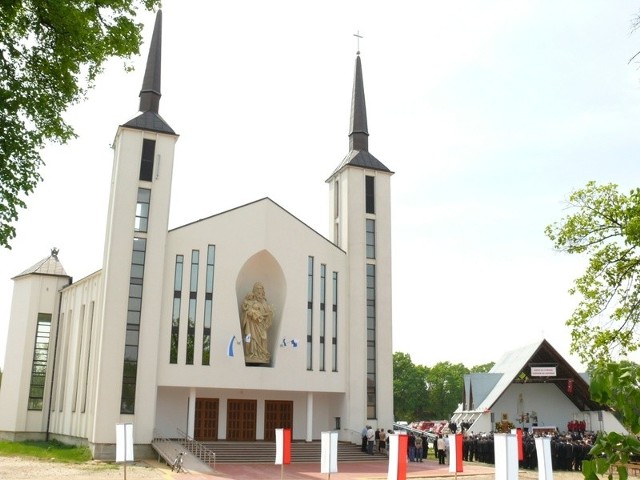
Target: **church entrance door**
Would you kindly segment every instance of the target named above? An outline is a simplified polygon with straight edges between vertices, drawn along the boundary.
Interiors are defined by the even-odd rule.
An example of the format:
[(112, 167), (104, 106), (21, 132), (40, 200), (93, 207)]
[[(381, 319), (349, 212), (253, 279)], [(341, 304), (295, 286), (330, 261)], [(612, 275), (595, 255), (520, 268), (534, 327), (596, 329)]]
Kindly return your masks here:
[(265, 406), (264, 429), (264, 441), (275, 441), (275, 429), (280, 428), (292, 428), (293, 410), (293, 401), (285, 401), (265, 400)]
[(226, 438), (230, 441), (256, 441), (256, 435), (257, 400), (228, 399), (227, 404), (227, 425)]
[(194, 439), (200, 441), (214, 441), (218, 439), (218, 426), (219, 404), (219, 399), (215, 398), (196, 398), (195, 422), (194, 429)]

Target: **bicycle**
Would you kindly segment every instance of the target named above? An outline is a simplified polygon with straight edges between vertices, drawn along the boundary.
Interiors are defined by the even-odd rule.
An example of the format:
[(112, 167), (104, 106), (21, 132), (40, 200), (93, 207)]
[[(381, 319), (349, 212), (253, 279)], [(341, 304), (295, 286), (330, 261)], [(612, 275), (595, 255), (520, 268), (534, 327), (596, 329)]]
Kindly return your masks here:
[(177, 472), (177, 473), (184, 472), (183, 463), (183, 459), (186, 454), (186, 452), (179, 452), (174, 461), (172, 465), (172, 469), (170, 470)]

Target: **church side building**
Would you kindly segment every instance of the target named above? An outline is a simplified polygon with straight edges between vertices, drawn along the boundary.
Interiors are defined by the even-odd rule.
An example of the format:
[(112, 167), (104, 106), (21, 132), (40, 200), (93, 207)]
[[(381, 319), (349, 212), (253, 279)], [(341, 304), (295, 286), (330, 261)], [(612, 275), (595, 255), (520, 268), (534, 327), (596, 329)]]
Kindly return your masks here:
[(388, 428), (393, 424), (391, 278), (391, 177), (393, 173), (369, 152), (367, 117), (360, 54), (356, 58), (347, 156), (326, 180), (329, 192), (329, 238), (324, 237), (267, 197), (170, 230), (168, 225), (175, 146), (179, 136), (160, 115), (162, 11), (158, 11), (140, 97), (140, 115), (118, 127), (113, 145), (114, 154), (102, 269), (74, 283), (60, 263), (57, 251), (15, 277), (5, 368), (0, 396), (0, 438), (12, 440), (53, 438), (89, 446), (97, 459), (115, 458), (115, 424), (132, 422), (137, 455), (147, 455), (153, 438), (187, 435), (197, 440), (274, 441), (276, 428), (291, 427), (294, 440), (316, 441), (324, 430), (338, 430), (340, 440), (358, 443), (363, 425)]

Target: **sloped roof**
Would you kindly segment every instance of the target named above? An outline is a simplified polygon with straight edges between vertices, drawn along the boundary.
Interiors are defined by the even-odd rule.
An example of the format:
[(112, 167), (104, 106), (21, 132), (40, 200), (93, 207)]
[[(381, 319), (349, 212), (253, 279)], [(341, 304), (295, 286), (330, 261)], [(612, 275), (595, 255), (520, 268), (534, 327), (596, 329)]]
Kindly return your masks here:
[(309, 230), (326, 242), (334, 246), (335, 248), (344, 252), (344, 250), (336, 245), (330, 240), (313, 228), (301, 220), (269, 197), (263, 197), (263, 198), (238, 206), (222, 212), (217, 213), (177, 227), (170, 229), (169, 232), (177, 231), (181, 229), (187, 228), (195, 224), (206, 221), (210, 219), (228, 214), (235, 211), (252, 207), (261, 203), (268, 203), (274, 206), (279, 210), (296, 221), (298, 223), (305, 228)]
[(127, 127), (164, 133), (175, 134), (175, 132), (158, 113), (148, 111), (141, 114), (124, 124)]
[(49, 256), (41, 260), (35, 264), (14, 277), (14, 279), (23, 276), (33, 274), (48, 275), (69, 277), (57, 256), (58, 250), (54, 248)]
[[(591, 400), (588, 381), (570, 365), (545, 339), (538, 342), (505, 353), (489, 372), (491, 374), (500, 375), (499, 379), (483, 399), (479, 394), (482, 390), (481, 386), (483, 381), (482, 377), (478, 377), (478, 384), (474, 380), (475, 374), (470, 375), (469, 387), (473, 389), (473, 395), (477, 410), (490, 410), (510, 385), (514, 383), (554, 383), (580, 411), (601, 410), (606, 407)], [(531, 368), (537, 366), (553, 366), (556, 370), (556, 375), (540, 377), (531, 375)], [(572, 392), (568, 391), (567, 385), (570, 379), (573, 383)]]

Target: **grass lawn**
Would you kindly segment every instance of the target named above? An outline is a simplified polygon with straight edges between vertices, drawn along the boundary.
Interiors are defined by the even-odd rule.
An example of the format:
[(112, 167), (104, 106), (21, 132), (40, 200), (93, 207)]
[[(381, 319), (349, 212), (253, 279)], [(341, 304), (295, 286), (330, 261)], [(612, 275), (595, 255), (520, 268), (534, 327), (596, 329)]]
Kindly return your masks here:
[(55, 461), (67, 463), (82, 463), (91, 460), (91, 453), (87, 447), (82, 447), (67, 445), (54, 440), (52, 441), (34, 441), (16, 442), (0, 441), (0, 455), (5, 456), (19, 456), (35, 458), (51, 461)]

